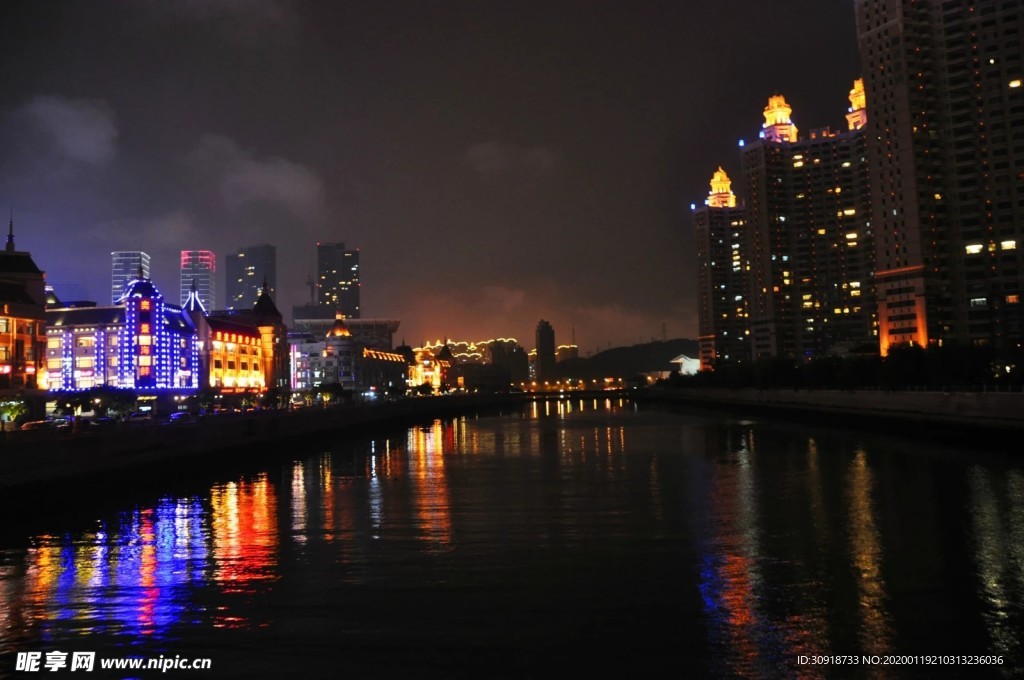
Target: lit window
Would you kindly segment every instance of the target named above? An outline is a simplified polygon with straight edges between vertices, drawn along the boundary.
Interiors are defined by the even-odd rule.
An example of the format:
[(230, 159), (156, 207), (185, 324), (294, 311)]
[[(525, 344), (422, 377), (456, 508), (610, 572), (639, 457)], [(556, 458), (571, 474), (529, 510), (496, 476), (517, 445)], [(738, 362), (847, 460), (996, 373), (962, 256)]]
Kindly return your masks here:
[(1006, 304), (1019, 304), (1019, 294), (1011, 294), (1006, 296)]
[(1013, 250), (1016, 248), (1016, 244), (1015, 240), (1006, 240), (1002, 241), (1000, 245), (1003, 250)]
[(1021, 87), (1022, 83), (1022, 79), (1014, 79), (1009, 82), (1009, 87), (1012, 88), (1017, 88)]
[(965, 247), (966, 254), (977, 254), (982, 252), (983, 248), (982, 244), (970, 244)]

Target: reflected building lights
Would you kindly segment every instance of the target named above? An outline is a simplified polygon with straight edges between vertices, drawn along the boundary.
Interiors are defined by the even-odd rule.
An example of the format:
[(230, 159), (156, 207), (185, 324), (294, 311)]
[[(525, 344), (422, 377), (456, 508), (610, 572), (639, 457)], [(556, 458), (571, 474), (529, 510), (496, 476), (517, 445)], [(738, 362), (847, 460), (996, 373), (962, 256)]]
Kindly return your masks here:
[(414, 501), (419, 525), (426, 541), (447, 546), (451, 543), (451, 517), (443, 452), (450, 449), (454, 439), (451, 423), (444, 427), (441, 420), (435, 420), (429, 430), (425, 428), (411, 428), (409, 435), (409, 473), (414, 485)]
[(850, 547), (856, 579), (860, 591), (859, 604), (861, 623), (859, 637), (863, 654), (884, 655), (890, 652), (892, 639), (886, 602), (886, 584), (881, 572), (881, 559), (882, 551), (879, 533), (875, 521), (873, 501), (871, 496), (874, 485), (873, 473), (867, 462), (867, 454), (862, 450), (857, 450), (848, 470), (848, 494)]
[(1020, 506), (1024, 499), (1021, 495), (1020, 472), (1016, 473), (1011, 481), (1011, 491), (1016, 487), (1017, 494), (1011, 493), (1011, 508), (1018, 507), (1015, 513), (1011, 510), (1009, 532), (1004, 527), (999, 508), (999, 496), (990, 475), (979, 466), (972, 466), (968, 474), (971, 517), (975, 536), (975, 558), (979, 595), (988, 608), (982, 614), (992, 646), (991, 654), (1019, 654), (1021, 646), (1020, 633), (1011, 616), (1012, 610), (1018, 605), (1013, 602), (1007, 588), (1009, 579), (1022, 580), (1021, 546), (1013, 546), (1012, 538), (1019, 538), (1024, 527), (1020, 527)]

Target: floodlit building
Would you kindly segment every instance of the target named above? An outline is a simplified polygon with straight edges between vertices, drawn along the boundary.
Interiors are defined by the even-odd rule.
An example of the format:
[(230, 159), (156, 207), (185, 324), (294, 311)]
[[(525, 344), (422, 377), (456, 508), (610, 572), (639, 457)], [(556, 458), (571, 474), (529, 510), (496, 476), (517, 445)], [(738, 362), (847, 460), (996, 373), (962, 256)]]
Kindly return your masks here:
[(45, 387), (45, 375), (43, 371), (44, 351), (46, 346), (45, 323), (46, 290), (45, 275), (37, 266), (28, 252), (16, 250), (14, 238), (12, 217), (5, 247), (0, 253), (0, 395), (8, 391), (34, 390)]
[(403, 392), (407, 385), (408, 370), (405, 357), (398, 353), (365, 346), (350, 332), (343, 314), (339, 313), (330, 329), (323, 335), (315, 335), (309, 331), (294, 332), (289, 335), (291, 362), (292, 390), (303, 390), (325, 385), (337, 385), (346, 390), (362, 393), (376, 393)]
[(268, 286), (262, 289), (255, 303), (250, 309), (206, 311), (203, 307), (197, 290), (193, 289), (185, 307), (196, 326), (200, 341), (202, 373), (201, 384), (225, 392), (263, 392), (272, 388), (287, 388), (290, 383), (288, 332), (281, 316), (270, 296)]
[(189, 391), (199, 388), (199, 350), (195, 325), (182, 308), (165, 302), (162, 294), (147, 277), (138, 276), (128, 283), (119, 304), (110, 306), (83, 305), (74, 307), (54, 307), (46, 310), (46, 388), (60, 391), (83, 390), (101, 386), (134, 390), (142, 394), (166, 391)]

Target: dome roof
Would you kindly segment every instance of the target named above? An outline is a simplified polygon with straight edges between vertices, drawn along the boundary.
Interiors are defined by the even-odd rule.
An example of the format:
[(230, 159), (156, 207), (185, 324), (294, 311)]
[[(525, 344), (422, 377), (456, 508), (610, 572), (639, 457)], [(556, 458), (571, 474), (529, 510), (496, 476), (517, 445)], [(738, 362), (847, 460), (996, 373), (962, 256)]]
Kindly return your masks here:
[(162, 297), (160, 293), (151, 280), (144, 278), (139, 278), (131, 281), (126, 287), (123, 297), (133, 297), (156, 298)]
[(328, 331), (327, 336), (328, 338), (335, 337), (350, 337), (351, 333), (344, 322), (344, 314), (340, 313), (337, 313), (335, 323), (332, 328)]

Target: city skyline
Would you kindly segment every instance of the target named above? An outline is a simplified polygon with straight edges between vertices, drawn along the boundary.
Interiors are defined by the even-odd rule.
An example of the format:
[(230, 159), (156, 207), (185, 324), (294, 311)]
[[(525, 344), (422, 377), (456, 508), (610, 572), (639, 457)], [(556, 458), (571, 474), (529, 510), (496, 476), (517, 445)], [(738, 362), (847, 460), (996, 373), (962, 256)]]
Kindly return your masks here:
[[(54, 286), (80, 285), (92, 300), (107, 296), (98, 272), (112, 250), (144, 250), (152, 255), (152, 275), (164, 290), (176, 289), (176, 252), (196, 247), (228, 254), (244, 243), (268, 243), (278, 248), (278, 303), (284, 311), (304, 301), (313, 243), (342, 241), (361, 250), (362, 316), (402, 319), (402, 334), (415, 343), (442, 335), (530, 338), (541, 317), (562, 329), (574, 327), (583, 352), (657, 338), (697, 336), (694, 255), (686, 208), (719, 163), (736, 177), (735, 141), (749, 130), (750, 113), (774, 92), (784, 92), (803, 122), (840, 125), (834, 113), (859, 72), (852, 4), (797, 0), (783, 7), (740, 1), (728, 9), (669, 2), (630, 7), (615, 3), (518, 3), (514, 6), (308, 3), (103, 3), (96, 6), (7, 2), (0, 34), (5, 99), (0, 120), (0, 199), (11, 205), (22, 246), (34, 253)], [(767, 59), (786, 66), (765, 70)]]

